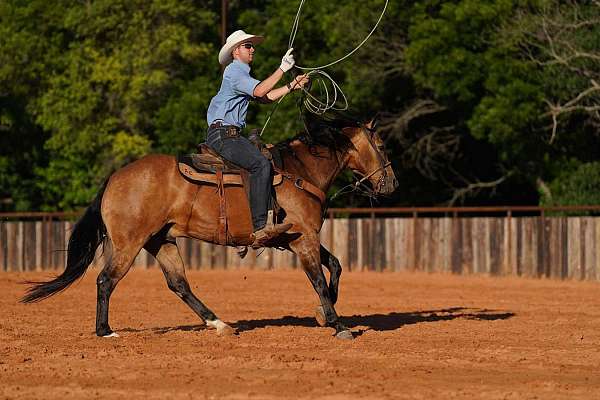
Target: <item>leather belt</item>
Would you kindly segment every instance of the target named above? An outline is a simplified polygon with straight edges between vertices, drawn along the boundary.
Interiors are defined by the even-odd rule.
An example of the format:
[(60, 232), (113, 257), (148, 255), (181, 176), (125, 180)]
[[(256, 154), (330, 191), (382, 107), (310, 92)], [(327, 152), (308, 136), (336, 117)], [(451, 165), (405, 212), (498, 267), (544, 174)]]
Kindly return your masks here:
[(209, 126), (209, 129), (223, 129), (224, 131), (224, 137), (229, 138), (233, 138), (238, 137), (240, 136), (241, 128), (238, 127), (233, 125), (226, 125), (221, 122), (222, 121), (218, 121), (213, 123)]

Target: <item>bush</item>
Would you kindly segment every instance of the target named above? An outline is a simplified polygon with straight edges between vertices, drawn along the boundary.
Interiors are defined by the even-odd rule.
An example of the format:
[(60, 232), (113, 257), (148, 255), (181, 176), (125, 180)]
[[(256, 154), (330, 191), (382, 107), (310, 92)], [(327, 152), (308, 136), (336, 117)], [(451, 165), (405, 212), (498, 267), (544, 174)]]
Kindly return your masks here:
[(545, 196), (542, 199), (542, 205), (600, 205), (600, 162), (593, 162), (581, 164), (574, 170), (566, 171), (551, 182), (550, 187), (552, 198), (550, 199)]

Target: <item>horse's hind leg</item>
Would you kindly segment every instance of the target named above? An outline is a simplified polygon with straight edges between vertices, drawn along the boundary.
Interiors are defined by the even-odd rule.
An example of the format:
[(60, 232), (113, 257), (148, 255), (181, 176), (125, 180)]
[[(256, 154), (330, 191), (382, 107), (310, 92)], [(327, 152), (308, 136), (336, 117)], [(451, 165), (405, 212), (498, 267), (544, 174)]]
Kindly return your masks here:
[(117, 284), (126, 274), (130, 268), (140, 248), (131, 246), (123, 247), (116, 246), (113, 242), (113, 248), (111, 257), (98, 276), (97, 281), (97, 302), (96, 325), (96, 335), (103, 337), (119, 336), (111, 330), (108, 320), (109, 306), (110, 297)]
[(233, 328), (223, 322), (193, 294), (186, 278), (184, 264), (174, 238), (166, 238), (156, 235), (145, 245), (145, 249), (153, 255), (158, 261), (164, 274), (169, 288), (187, 304), (208, 326), (216, 329), (219, 335), (229, 335), (234, 333)]

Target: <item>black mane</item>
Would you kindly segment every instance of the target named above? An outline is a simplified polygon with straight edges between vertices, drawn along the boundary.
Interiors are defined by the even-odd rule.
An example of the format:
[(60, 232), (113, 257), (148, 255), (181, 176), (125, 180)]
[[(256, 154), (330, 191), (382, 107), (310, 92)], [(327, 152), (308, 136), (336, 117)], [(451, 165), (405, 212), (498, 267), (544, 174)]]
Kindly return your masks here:
[(305, 127), (305, 131), (298, 134), (294, 137), (278, 144), (287, 147), (292, 141), (299, 140), (308, 146), (324, 146), (332, 150), (346, 150), (352, 146), (350, 139), (342, 133), (342, 129), (348, 127), (359, 127), (363, 125), (357, 118), (338, 112), (328, 112), (322, 115), (318, 115), (308, 112), (304, 112), (302, 117)]

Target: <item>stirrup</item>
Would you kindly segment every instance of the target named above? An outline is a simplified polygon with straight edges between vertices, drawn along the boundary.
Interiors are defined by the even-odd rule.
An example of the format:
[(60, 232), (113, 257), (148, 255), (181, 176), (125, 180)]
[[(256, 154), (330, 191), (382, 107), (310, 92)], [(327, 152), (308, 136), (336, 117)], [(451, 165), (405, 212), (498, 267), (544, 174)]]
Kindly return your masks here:
[(267, 221), (265, 227), (265, 228), (270, 229), (272, 229), (273, 228), (275, 224), (274, 213), (272, 209), (269, 209), (267, 213)]
[(251, 246), (253, 249), (257, 249), (266, 245), (270, 241), (289, 230), (293, 226), (290, 222), (286, 224), (277, 224), (270, 227), (267, 225), (253, 234), (254, 236), (254, 240)]

